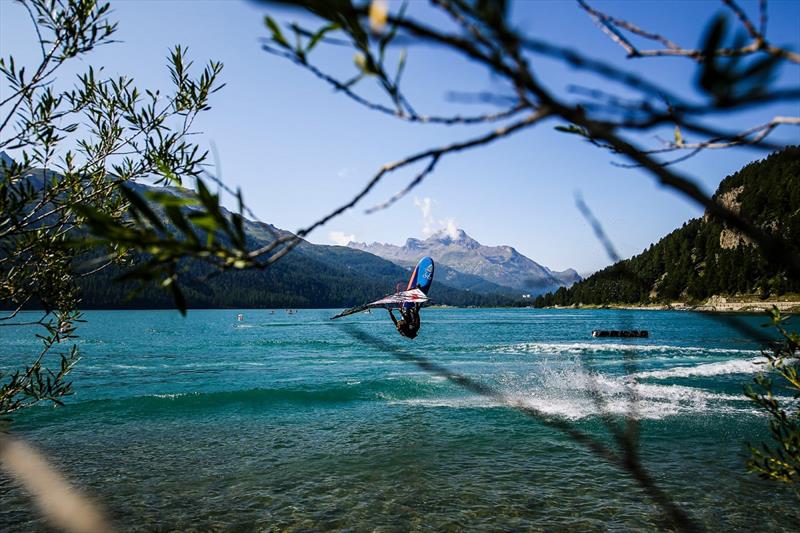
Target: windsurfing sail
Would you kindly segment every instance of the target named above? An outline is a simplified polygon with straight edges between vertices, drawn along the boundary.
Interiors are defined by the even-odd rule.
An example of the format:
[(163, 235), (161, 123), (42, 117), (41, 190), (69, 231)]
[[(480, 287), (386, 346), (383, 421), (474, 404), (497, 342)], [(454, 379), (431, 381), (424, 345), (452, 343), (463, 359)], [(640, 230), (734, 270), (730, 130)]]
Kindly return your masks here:
[(373, 308), (399, 309), (407, 305), (415, 305), (424, 306), (430, 303), (430, 299), (419, 288), (403, 291), (386, 296), (373, 302), (348, 309), (331, 318), (336, 319)]
[(426, 256), (419, 261), (412, 273), (406, 290), (397, 292), (370, 303), (348, 309), (331, 318), (333, 319), (340, 318), (372, 308), (398, 309), (429, 305), (430, 301), (427, 295), (433, 280), (434, 268), (433, 260)]

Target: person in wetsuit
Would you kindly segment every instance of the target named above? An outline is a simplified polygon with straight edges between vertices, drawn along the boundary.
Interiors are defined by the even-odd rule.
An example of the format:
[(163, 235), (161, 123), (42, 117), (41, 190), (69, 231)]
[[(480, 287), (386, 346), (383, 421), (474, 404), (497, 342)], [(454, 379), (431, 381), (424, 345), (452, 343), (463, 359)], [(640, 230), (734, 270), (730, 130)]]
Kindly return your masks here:
[(413, 339), (417, 336), (420, 326), (419, 305), (414, 305), (409, 308), (400, 308), (401, 319), (399, 320), (394, 316), (392, 308), (388, 310), (391, 317), (399, 333), (404, 336)]

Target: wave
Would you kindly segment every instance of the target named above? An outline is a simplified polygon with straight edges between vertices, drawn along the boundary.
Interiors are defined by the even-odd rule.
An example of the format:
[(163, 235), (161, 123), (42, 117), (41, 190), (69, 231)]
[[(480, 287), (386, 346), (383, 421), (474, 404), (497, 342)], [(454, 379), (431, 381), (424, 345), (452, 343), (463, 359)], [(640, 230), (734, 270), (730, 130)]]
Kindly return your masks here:
[(520, 374), (508, 373), (497, 377), (494, 388), (499, 394), (493, 398), (470, 395), (454, 395), (450, 392), (432, 397), (418, 397), (395, 399), (388, 403), (395, 405), (407, 405), (434, 408), (485, 408), (514, 407), (534, 410), (543, 416), (575, 420), (607, 415), (618, 417), (633, 416), (638, 419), (663, 419), (669, 416), (707, 414), (757, 414), (757, 410), (750, 405), (747, 397), (742, 394), (725, 394), (696, 387), (653, 383), (641, 383), (629, 376), (612, 376), (587, 370), (574, 365), (559, 367), (545, 366), (530, 374)]
[(516, 408), (531, 409), (544, 416), (552, 416), (570, 420), (577, 420), (605, 415), (620, 417), (632, 416), (637, 419), (657, 420), (672, 416), (701, 413), (707, 415), (712, 413), (723, 414), (737, 413), (758, 414), (758, 410), (748, 405), (746, 397), (718, 394), (686, 387), (666, 386), (656, 389), (633, 388), (636, 400), (633, 404), (628, 395), (601, 395), (602, 401), (598, 403), (587, 394), (573, 395), (561, 395), (538, 392), (534, 394), (514, 393), (506, 395), (501, 399), (493, 399), (478, 397), (459, 397), (415, 398), (391, 401), (391, 404), (455, 408)]
[(647, 378), (654, 379), (687, 378), (685, 377), (707, 377), (734, 374), (752, 374), (764, 371), (768, 368), (764, 363), (764, 359), (760, 358), (746, 359), (733, 360), (690, 366), (683, 366), (657, 370), (637, 372), (629, 376), (630, 378), (641, 379)]
[[(628, 375), (610, 375), (575, 364), (554, 365), (542, 364), (523, 371), (507, 368), (500, 372), (495, 368), (476, 374), (466, 373), (499, 392), (495, 399), (468, 394), (443, 377), (413, 368), (394, 370), (372, 379), (348, 375), (337, 381), (306, 384), (296, 381), (277, 382), (266, 388), (238, 390), (183, 392), (163, 390), (156, 394), (118, 399), (91, 400), (70, 404), (76, 409), (129, 417), (178, 416), (182, 413), (197, 411), (211, 412), (215, 409), (265, 409), (280, 405), (301, 406), (332, 406), (357, 402), (365, 402), (443, 408), (473, 408), (522, 407), (535, 410), (543, 415), (575, 420), (600, 416), (605, 414), (622, 417), (632, 415), (640, 419), (660, 419), (671, 416), (705, 414), (756, 413), (744, 395), (719, 393), (698, 387), (644, 381), (679, 377), (710, 376), (759, 371), (758, 359), (738, 359), (721, 362), (644, 371)], [(256, 366), (264, 362), (244, 362)]]
[(277, 386), (270, 388), (256, 388), (239, 390), (176, 392), (168, 392), (122, 398), (93, 399), (80, 402), (68, 402), (73, 409), (124, 411), (143, 413), (161, 410), (188, 409), (210, 409), (228, 406), (235, 404), (256, 407), (261, 405), (284, 404), (297, 404), (302, 405), (348, 403), (358, 401), (380, 401), (434, 396), (443, 392), (442, 380), (434, 375), (425, 377), (402, 377), (378, 380), (358, 380), (350, 378), (341, 382), (299, 386)]
[(763, 416), (763, 412), (744, 403), (733, 405), (726, 403), (709, 404), (706, 402), (693, 404), (684, 402), (665, 402), (644, 400), (640, 399), (633, 410), (630, 402), (623, 399), (606, 400), (601, 407), (585, 400), (542, 398), (516, 398), (506, 402), (494, 401), (473, 397), (469, 398), (455, 397), (450, 398), (416, 399), (399, 400), (388, 402), (394, 405), (416, 406), (427, 408), (474, 409), (522, 408), (533, 409), (544, 417), (555, 417), (566, 420), (573, 421), (595, 418), (601, 415), (616, 417), (633, 417), (638, 420), (660, 420), (670, 417), (685, 415), (695, 416), (701, 412), (703, 416), (714, 415), (738, 415)]
[(573, 380), (551, 377), (543, 387), (533, 390), (509, 389), (496, 398), (472, 396), (464, 397), (411, 398), (392, 401), (391, 404), (439, 408), (498, 408), (503, 407), (531, 409), (544, 416), (573, 420), (577, 420), (604, 415), (623, 417), (632, 416), (638, 419), (657, 420), (672, 416), (702, 413), (730, 414), (735, 413), (759, 414), (757, 410), (748, 404), (749, 399), (742, 395), (723, 394), (686, 386), (633, 383), (602, 375), (584, 375)]
[(666, 345), (609, 343), (605, 342), (601, 343), (582, 342), (578, 343), (519, 343), (511, 345), (494, 346), (489, 349), (495, 353), (521, 354), (570, 355), (575, 355), (622, 352), (633, 352), (684, 355), (701, 355), (705, 354), (726, 355), (754, 355), (761, 354), (760, 350), (754, 349), (716, 348)]

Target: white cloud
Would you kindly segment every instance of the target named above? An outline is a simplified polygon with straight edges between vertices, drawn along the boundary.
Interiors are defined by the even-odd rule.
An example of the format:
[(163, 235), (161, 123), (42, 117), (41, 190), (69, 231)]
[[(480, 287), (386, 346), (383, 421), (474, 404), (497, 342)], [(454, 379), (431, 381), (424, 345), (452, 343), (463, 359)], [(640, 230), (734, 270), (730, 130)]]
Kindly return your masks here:
[(432, 201), (430, 197), (426, 197), (421, 200), (416, 196), (414, 199), (414, 205), (421, 211), (423, 225), (422, 230), (422, 236), (426, 238), (435, 233), (437, 224), (431, 214), (432, 206)]
[(331, 231), (328, 235), (330, 241), (336, 245), (345, 246), (350, 242), (354, 242), (356, 238), (354, 234), (346, 234), (341, 231)]
[(446, 220), (445, 226), (445, 230), (449, 236), (453, 239), (458, 239), (458, 229), (454, 218), (450, 218)]
[(457, 225), (454, 218), (436, 219), (432, 213), (432, 206), (434, 202), (430, 197), (419, 198), (415, 196), (414, 201), (414, 205), (419, 209), (422, 216), (422, 234), (423, 238), (427, 238), (441, 230), (445, 230), (453, 239), (457, 238)]
[(414, 203), (421, 211), (423, 218), (428, 219), (431, 215), (432, 201), (430, 197), (426, 197), (421, 200), (417, 197), (414, 198)]

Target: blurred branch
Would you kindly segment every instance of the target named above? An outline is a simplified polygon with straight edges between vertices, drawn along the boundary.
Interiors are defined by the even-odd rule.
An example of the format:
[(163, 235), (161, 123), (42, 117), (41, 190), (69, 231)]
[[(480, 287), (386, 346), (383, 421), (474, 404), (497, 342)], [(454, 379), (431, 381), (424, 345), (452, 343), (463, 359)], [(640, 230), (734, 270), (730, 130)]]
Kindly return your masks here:
[(348, 323), (343, 328), (349, 335), (381, 352), (390, 354), (404, 362), (413, 364), (425, 372), (443, 378), (467, 391), (518, 411), (530, 417), (545, 426), (558, 431), (584, 447), (599, 458), (628, 473), (646, 494), (663, 509), (673, 527), (681, 531), (693, 532), (702, 530), (656, 483), (640, 462), (635, 444), (626, 438), (617, 439), (619, 450), (613, 450), (596, 438), (582, 431), (569, 422), (558, 417), (550, 416), (518, 399), (511, 398), (500, 390), (460, 373), (451, 370), (422, 356), (413, 354), (388, 343)]
[[(765, 139), (778, 125), (795, 125), (794, 117), (775, 117), (771, 122), (731, 134), (719, 125), (708, 126), (698, 119), (766, 105), (780, 100), (797, 101), (797, 90), (772, 89), (768, 86), (779, 60), (797, 62), (792, 52), (771, 48), (764, 39), (755, 45), (724, 46), (725, 24), (722, 20), (710, 21), (703, 49), (687, 50), (666, 37), (597, 11), (581, 0), (579, 4), (632, 58), (653, 55), (683, 55), (698, 62), (698, 83), (706, 101), (698, 105), (674, 94), (649, 79), (579, 53), (517, 32), (506, 20), (502, 4), (437, 0), (431, 3), (449, 17), (457, 29), (456, 33), (430, 26), (405, 14), (386, 13), (385, 23), (404, 37), (403, 43), (416, 42), (435, 45), (484, 68), (505, 85), (502, 91), (516, 94), (514, 102), (532, 112), (563, 119), (570, 125), (556, 128), (578, 136), (645, 169), (655, 179), (705, 207), (708, 213), (752, 238), (771, 261), (784, 266), (791, 275), (800, 276), (800, 259), (782, 242), (706, 195), (691, 178), (673, 171), (652, 156), (665, 149), (646, 151), (625, 136), (667, 124), (676, 128), (676, 141), (666, 149), (697, 151), (741, 145), (769, 147)], [(293, 2), (331, 23), (346, 20), (337, 30), (352, 40), (360, 57), (378, 61), (344, 86), (352, 99), (362, 98), (351, 88), (358, 82), (373, 77), (393, 103), (399, 101), (402, 90), (381, 78), (386, 70), (382, 60), (388, 34), (371, 34), (362, 23), (368, 16), (367, 6), (340, 5), (335, 7), (313, 0)], [(633, 90), (637, 98), (606, 98), (603, 108), (586, 106), (564, 99), (559, 92), (547, 88), (527, 62), (529, 53), (546, 56)], [(638, 459), (635, 389), (628, 389), (631, 408), (627, 429), (623, 431), (607, 416), (603, 397), (590, 382), (590, 392), (620, 451), (618, 457), (625, 458), (623, 467), (661, 507), (675, 529), (693, 530), (698, 527), (654, 485)], [(389, 206), (430, 175), (438, 164), (441, 149), (430, 149), (382, 167), (351, 200), (304, 230), (310, 231), (355, 205), (390, 171), (422, 160), (428, 163), (398, 194), (366, 211), (372, 212)], [(477, 393), (493, 397), (493, 392), (406, 354), (403, 358)], [(306, 51), (287, 47), (274, 20), (271, 24), (272, 39), (283, 55), (303, 68), (308, 68)], [(624, 32), (658, 43), (664, 50), (639, 50)], [(577, 201), (601, 240), (606, 234), (581, 200)], [(312, 73), (331, 84), (346, 84), (314, 67)], [(370, 102), (368, 107), (393, 116), (401, 115), (395, 109)], [(737, 58), (761, 52), (769, 57), (744, 64)], [(680, 132), (687, 131), (706, 138), (687, 144)], [(620, 259), (606, 237), (604, 242), (611, 259)], [(380, 46), (380, 54), (370, 49), (370, 44)], [(364, 342), (375, 342), (362, 335)]]
[[(747, 31), (751, 38), (757, 41), (764, 41), (764, 35), (758, 30), (757, 30), (749, 18), (740, 6), (733, 0), (722, 0), (723, 3), (735, 14)], [(763, 17), (766, 13), (766, 2), (762, 0), (760, 6), (760, 10)]]
[[(623, 48), (629, 58), (676, 56), (688, 57), (697, 61), (703, 61), (708, 55), (708, 51), (700, 49), (684, 48), (665, 37), (657, 33), (647, 31), (626, 20), (613, 17), (601, 11), (591, 7), (585, 0), (578, 0), (579, 5), (612, 40)], [(732, 0), (721, 0), (727, 8), (734, 13), (750, 36), (752, 40), (749, 44), (737, 47), (721, 47), (713, 50), (713, 56), (724, 57), (744, 56), (761, 52), (796, 63), (800, 63), (800, 55), (790, 50), (772, 45), (767, 41), (763, 32), (766, 28), (766, 0), (760, 0), (761, 30), (756, 29), (753, 23), (737, 3)], [(621, 30), (626, 30), (635, 35), (662, 44), (664, 48), (642, 50), (633, 45), (624, 35)]]
[(402, 191), (383, 204), (373, 207), (371, 211), (378, 210), (393, 203), (418, 184), (432, 170), (439, 158), (445, 155), (462, 151), (489, 144), (496, 140), (506, 137), (516, 132), (531, 126), (549, 115), (549, 111), (541, 110), (519, 121), (507, 126), (501, 127), (484, 135), (471, 139), (432, 149), (422, 151), (395, 162), (386, 164), (370, 180), (350, 201), (332, 211), (322, 218), (298, 232), (298, 236), (304, 236), (355, 205), (369, 193), (385, 175), (422, 160), (430, 158), (432, 163), (424, 172), (419, 175)]
[(306, 58), (294, 52), (276, 48), (266, 44), (262, 44), (262, 49), (269, 53), (289, 60), (299, 66), (304, 68), (320, 79), (332, 86), (336, 91), (341, 92), (354, 101), (368, 109), (392, 116), (401, 120), (409, 122), (451, 125), (463, 125), (478, 124), (499, 121), (509, 118), (528, 108), (524, 105), (518, 103), (500, 112), (482, 114), (471, 116), (454, 115), (449, 116), (422, 115), (414, 113), (409, 113), (368, 100), (352, 90), (352, 80), (348, 81), (339, 80), (328, 74), (308, 62)]
[(620, 262), (621, 258), (615, 248), (611, 240), (607, 235), (600, 222), (591, 211), (580, 193), (575, 193), (575, 204), (581, 214), (591, 227), (596, 237), (603, 246), (609, 259), (614, 263)]
[(22, 441), (11, 437), (0, 431), (0, 467), (30, 495), (41, 513), (52, 527), (71, 533), (108, 533), (114, 530), (109, 521), (96, 503), (92, 501), (70, 484), (43, 455)]
[[(602, 13), (580, 0), (579, 5), (609, 31), (625, 30), (643, 38), (658, 42), (672, 52), (696, 56), (700, 61), (701, 85), (712, 100), (704, 105), (691, 104), (644, 78), (571, 50), (521, 35), (493, 10), (483, 12), (480, 4), (442, 0), (433, 2), (463, 31), (458, 35), (426, 25), (403, 12), (386, 14), (386, 24), (393, 32), (373, 35), (359, 24), (370, 15), (367, 6), (344, 5), (336, 7), (314, 0), (292, 2), (337, 25), (336, 30), (352, 40), (354, 49), (368, 62), (355, 81), (373, 77), (394, 103), (402, 94), (398, 86), (385, 79), (384, 51), (396, 34), (438, 46), (476, 62), (505, 82), (517, 95), (518, 105), (535, 113), (545, 109), (548, 115), (562, 118), (575, 127), (572, 131), (597, 146), (629, 159), (632, 164), (644, 168), (661, 183), (689, 197), (714, 215), (755, 240), (770, 259), (784, 265), (793, 276), (800, 276), (800, 258), (788, 252), (780, 242), (710, 198), (689, 178), (667, 169), (666, 164), (651, 157), (663, 150), (646, 150), (622, 136), (626, 130), (642, 131), (665, 123), (708, 138), (690, 143), (678, 138), (668, 149), (692, 150), (689, 156), (701, 150), (741, 145), (766, 147), (765, 139), (778, 125), (793, 125), (799, 120), (793, 117), (777, 117), (768, 123), (734, 133), (722, 131), (718, 126), (710, 127), (688, 118), (766, 104), (779, 98), (798, 99), (798, 91), (791, 90), (783, 96), (780, 90), (771, 91), (764, 85), (779, 60), (792, 59), (791, 54), (774, 53), (764, 44), (768, 59), (740, 69), (737, 63), (723, 64), (710, 61), (715, 57), (741, 54), (721, 45), (725, 29), (723, 21), (711, 21), (702, 54), (691, 54), (664, 36)], [(546, 88), (530, 69), (524, 51), (539, 53), (623, 84), (643, 94), (644, 98), (634, 110), (641, 118), (601, 119), (592, 115), (586, 107), (565, 100)], [(393, 198), (372, 208), (369, 213), (390, 205), (430, 174), (438, 162), (439, 149), (432, 149), (384, 167), (347, 203), (298, 233), (304, 235), (351, 207), (363, 198), (388, 171), (427, 158), (429, 165)], [(269, 51), (287, 58), (338, 88), (343, 88), (348, 96), (379, 112), (403, 118), (395, 109), (366, 101), (345, 84), (309, 65), (307, 58), (312, 46), (292, 48), (281, 34), (277, 23), (270, 20), (273, 46)], [(632, 105), (626, 103), (622, 112), (630, 114)], [(651, 104), (647, 98), (658, 98), (660, 105)]]

